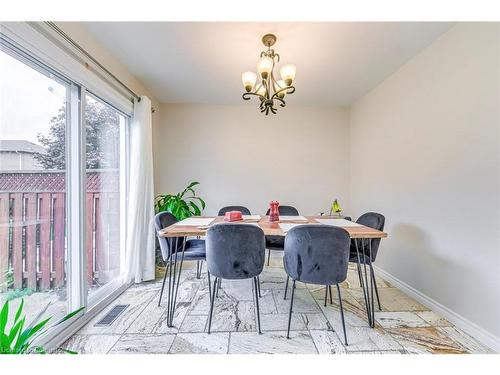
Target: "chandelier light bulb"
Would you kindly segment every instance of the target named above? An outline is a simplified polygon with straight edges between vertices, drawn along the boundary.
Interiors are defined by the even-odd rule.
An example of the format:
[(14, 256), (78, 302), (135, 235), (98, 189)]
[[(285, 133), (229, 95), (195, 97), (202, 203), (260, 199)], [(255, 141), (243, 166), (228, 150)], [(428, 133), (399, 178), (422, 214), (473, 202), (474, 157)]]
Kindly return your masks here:
[(273, 66), (273, 61), (270, 57), (264, 56), (259, 60), (258, 67), (258, 71), (261, 76), (263, 79), (267, 79), (269, 75), (269, 74), (272, 70)]
[(287, 86), (291, 86), (295, 77), (296, 71), (296, 66), (292, 64), (288, 64), (283, 66), (280, 70), (280, 74), (283, 81), (285, 82)]
[(246, 92), (251, 92), (253, 88), (255, 85), (257, 79), (257, 75), (253, 72), (249, 71), (248, 72), (244, 72), (242, 75), (242, 82)]
[[(284, 81), (285, 80), (279, 80), (275, 83), (277, 83), (277, 87), (278, 86), (276, 91), (278, 91), (286, 88), (287, 87), (288, 87)], [(279, 98), (283, 98), (285, 95), (287, 90), (281, 91), (278, 95)]]
[(266, 90), (264, 86), (265, 85), (261, 85), (257, 91), (257, 94), (263, 97), (266, 97)]

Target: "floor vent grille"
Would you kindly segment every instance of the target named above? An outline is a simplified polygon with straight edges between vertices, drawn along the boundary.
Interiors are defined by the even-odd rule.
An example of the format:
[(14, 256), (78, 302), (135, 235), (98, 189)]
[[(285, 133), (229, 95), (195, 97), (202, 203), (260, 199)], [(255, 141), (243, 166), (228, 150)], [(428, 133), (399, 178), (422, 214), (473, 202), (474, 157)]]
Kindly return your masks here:
[(97, 322), (94, 326), (99, 327), (106, 326), (110, 326), (127, 308), (131, 305), (128, 304), (124, 305), (115, 305), (102, 319)]

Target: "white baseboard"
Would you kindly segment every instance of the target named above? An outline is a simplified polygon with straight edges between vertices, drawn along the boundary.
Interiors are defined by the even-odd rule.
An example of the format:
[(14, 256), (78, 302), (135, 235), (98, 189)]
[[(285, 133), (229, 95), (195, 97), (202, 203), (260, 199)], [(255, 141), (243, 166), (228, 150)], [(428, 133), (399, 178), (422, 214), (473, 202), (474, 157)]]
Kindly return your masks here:
[(450, 322), (483, 344), (487, 346), (496, 352), (500, 354), (500, 338), (482, 328), (475, 323), (465, 318), (454, 311), (436, 301), (385, 271), (374, 265), (374, 268), (378, 276), (387, 281), (430, 309)]

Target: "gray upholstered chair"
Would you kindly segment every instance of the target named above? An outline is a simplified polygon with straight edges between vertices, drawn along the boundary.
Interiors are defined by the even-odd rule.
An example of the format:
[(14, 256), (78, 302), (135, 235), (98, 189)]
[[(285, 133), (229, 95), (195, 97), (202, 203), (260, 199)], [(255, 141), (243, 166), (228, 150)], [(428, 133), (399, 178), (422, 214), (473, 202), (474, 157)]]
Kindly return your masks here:
[[(279, 250), (283, 251), (284, 247), (284, 237), (280, 236), (274, 236), (266, 236), (266, 249), (268, 249), (268, 253), (267, 266), (269, 266), (270, 262), (270, 258), (271, 250)], [(291, 206), (279, 206), (278, 211), (279, 209), (279, 215), (290, 216), (299, 216), (299, 213), (297, 209)], [(268, 216), (270, 212), (269, 208), (266, 213), (266, 216)]]
[[(220, 209), (218, 213), (218, 216), (224, 216), (226, 212), (233, 211), (239, 211), (244, 215), (251, 215), (251, 213), (249, 209), (243, 206), (239, 206), (235, 205), (236, 206), (226, 206)], [(218, 293), (219, 289), (221, 286), (221, 279), (219, 279), (216, 290), (216, 296)], [(260, 289), (259, 291), (259, 297), (260, 295)]]
[(232, 280), (249, 279), (253, 279), (254, 295), (256, 306), (256, 317), (259, 334), (261, 333), (258, 288), (258, 277), (261, 273), (263, 269), (265, 257), (265, 240), (263, 230), (257, 226), (251, 224), (237, 223), (222, 223), (211, 226), (207, 231), (206, 240), (206, 254), (207, 266), (209, 273), (215, 277), (209, 314), (208, 333), (210, 333), (213, 310), (216, 291), (219, 279), (228, 279)]
[(295, 285), (296, 281), (312, 284), (329, 286), (336, 285), (338, 293), (345, 342), (347, 346), (347, 339), (341, 294), (339, 284), (345, 280), (347, 276), (349, 256), (350, 237), (347, 231), (342, 228), (318, 224), (318, 225), (309, 224), (296, 226), (290, 229), (285, 237), (284, 256), (284, 267), (287, 274), (293, 281), (292, 288), (288, 323), (287, 338), (289, 338), (290, 326), (293, 307)]
[[(372, 264), (376, 259), (381, 239), (379, 238), (368, 239), (368, 240), (358, 241), (359, 259), (358, 258), (358, 253), (356, 249), (355, 239), (351, 241), (349, 261), (357, 264), (358, 275), (361, 287), (363, 287), (363, 279), (361, 269), (361, 265), (366, 263), (370, 268), (370, 273), (374, 286), (379, 310), (381, 310), (381, 306), (375, 275)], [(382, 231), (384, 230), (385, 218), (382, 214), (372, 212), (368, 212), (360, 216), (356, 222), (365, 226)], [(367, 241), (371, 241), (371, 260), (369, 255), (370, 255)]]
[[(158, 239), (160, 246), (162, 257), (166, 264), (165, 269), (165, 273), (159, 298), (158, 306), (160, 306), (163, 293), (167, 276), (167, 269), (171, 256), (177, 252), (181, 252), (184, 242), (184, 237), (174, 238), (172, 237), (168, 238), (159, 236), (157, 232), (179, 221), (169, 212), (161, 212), (157, 214), (156, 213), (154, 221)], [(197, 261), (198, 264), (206, 259), (205, 240), (193, 239), (186, 241), (184, 251), (184, 260), (189, 261)], [(197, 272), (197, 276), (199, 279), (199, 272)], [(208, 277), (209, 283), (210, 281), (210, 277)], [(178, 270), (181, 272), (182, 268)]]
[(233, 211), (239, 211), (243, 214), (241, 215), (251, 215), (251, 213), (249, 209), (243, 206), (228, 206), (221, 208), (218, 213), (218, 216), (224, 216), (226, 212)]

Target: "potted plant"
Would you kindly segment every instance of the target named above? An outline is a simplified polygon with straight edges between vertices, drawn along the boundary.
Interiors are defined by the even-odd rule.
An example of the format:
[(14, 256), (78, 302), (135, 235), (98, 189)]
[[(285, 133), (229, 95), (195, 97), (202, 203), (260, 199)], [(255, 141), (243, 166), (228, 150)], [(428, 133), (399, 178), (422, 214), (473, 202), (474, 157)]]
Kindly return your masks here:
[[(162, 212), (166, 211), (172, 213), (179, 221), (192, 216), (200, 216), (205, 207), (205, 201), (201, 198), (197, 196), (194, 187), (200, 183), (195, 181), (189, 184), (182, 192), (175, 194), (158, 195), (155, 199), (155, 209), (156, 213)], [(186, 196), (189, 192), (191, 196)]]
[[(157, 213), (166, 211), (169, 212), (179, 220), (181, 220), (193, 216), (200, 216), (205, 207), (205, 201), (201, 198), (197, 196), (194, 187), (200, 184), (196, 181), (195, 181), (189, 184), (184, 190), (176, 194), (172, 194), (158, 195), (155, 199), (155, 212)], [(158, 240), (156, 238), (156, 262), (157, 266), (164, 266), (164, 263), (160, 253)]]
[[(9, 301), (5, 301), (0, 312), (0, 354), (46, 354), (47, 350), (42, 346), (35, 344), (35, 340), (50, 329), (59, 325), (71, 318), (83, 310), (83, 307), (76, 310), (70, 313), (65, 316), (52, 326), (47, 326), (52, 317), (49, 317), (42, 320), (42, 317), (45, 313), (50, 305), (50, 303), (35, 317), (31, 323), (26, 324), (26, 316), (23, 314), (24, 300), (23, 298), (14, 316), (12, 324), (8, 328), (7, 325), (9, 318)], [(73, 354), (77, 353), (64, 349), (58, 348), (63, 352)]]

